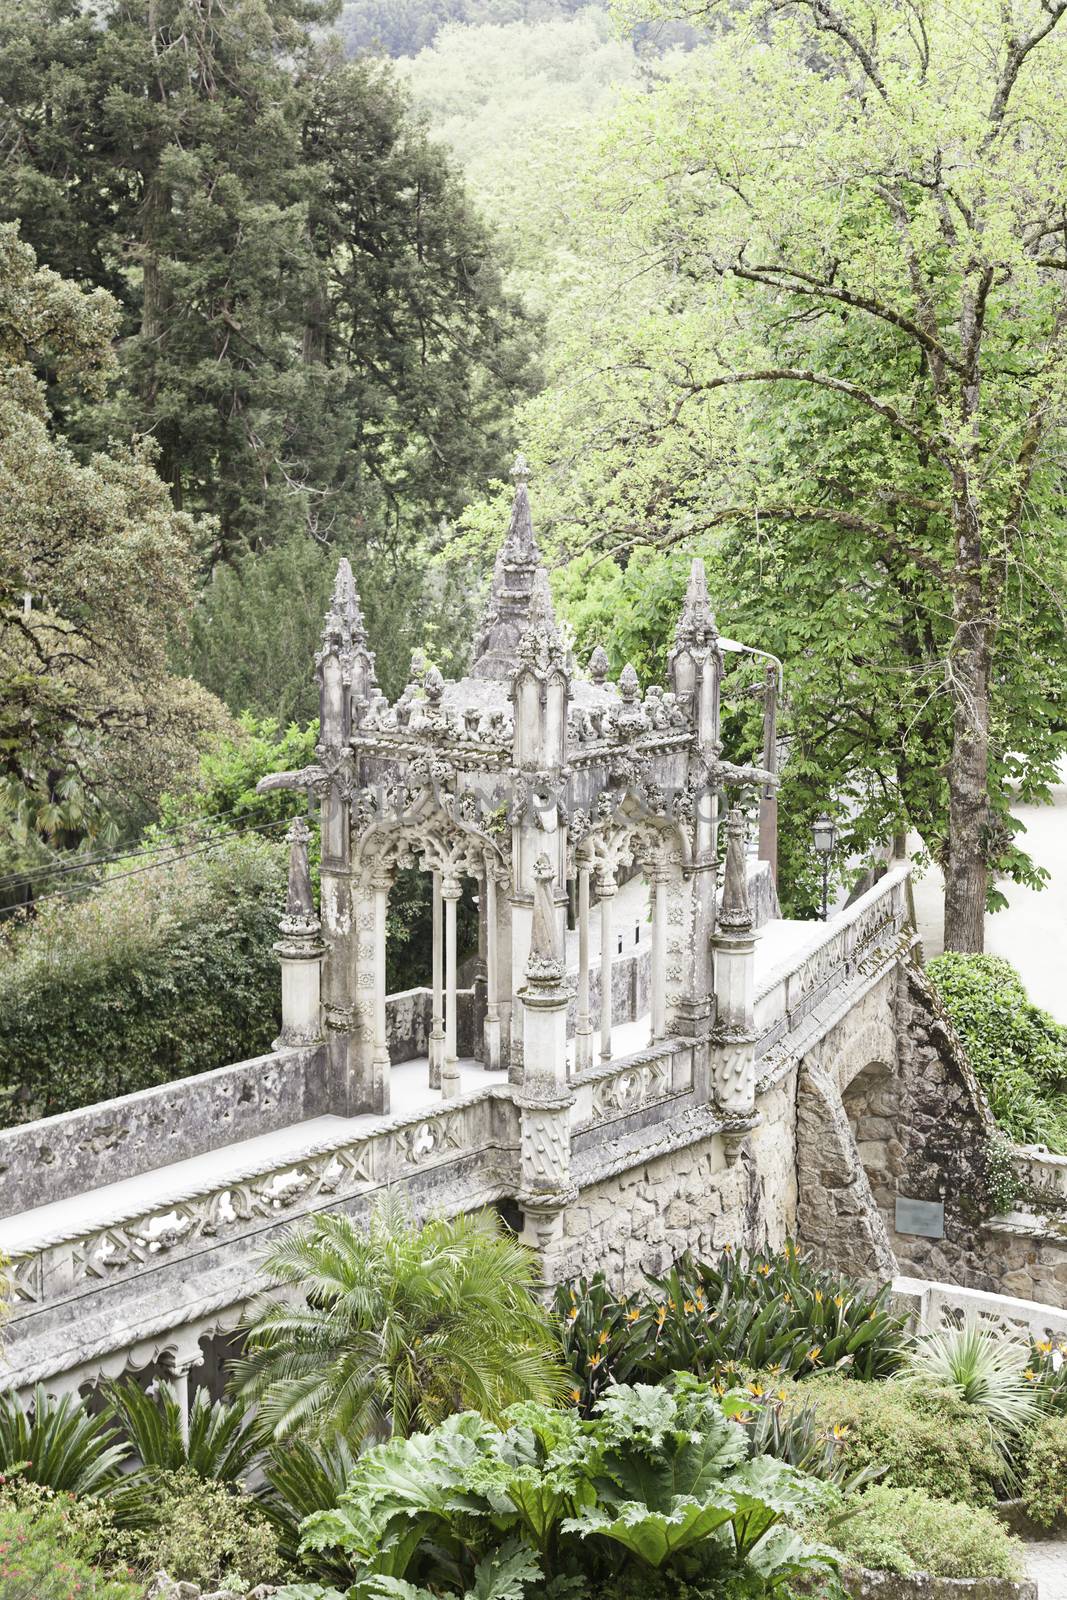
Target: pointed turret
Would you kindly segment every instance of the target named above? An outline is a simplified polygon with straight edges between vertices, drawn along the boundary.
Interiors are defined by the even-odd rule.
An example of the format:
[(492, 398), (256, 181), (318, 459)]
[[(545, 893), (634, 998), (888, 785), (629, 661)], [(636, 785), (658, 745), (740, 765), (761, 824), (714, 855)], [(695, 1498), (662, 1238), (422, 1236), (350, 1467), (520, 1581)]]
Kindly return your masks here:
[(320, 743), (334, 749), (345, 743), (376, 688), (374, 656), (367, 648), (367, 635), (357, 587), (349, 560), (341, 558), (329, 606), (325, 616), (322, 645), (316, 657), (316, 667), (320, 688)]
[(719, 636), (711, 606), (703, 561), (696, 557), (692, 562), (685, 599), (676, 629), (675, 643), (668, 655), (668, 672), (672, 688), (680, 704), (695, 720), (698, 741), (708, 754), (717, 754), (720, 748), (719, 725), (719, 689), (722, 667), (722, 657), (718, 642)]
[[(496, 559), (489, 595), (480, 628), (474, 643), (474, 659), (470, 675), (485, 679), (509, 680), (517, 667), (521, 637), (529, 629), (536, 593), (539, 607), (547, 595), (547, 579), (542, 565), (534, 531), (527, 486), (529, 473), (525, 459), (520, 453), (511, 472), (515, 487), (511, 516), (506, 536)], [(545, 577), (544, 590), (540, 592), (539, 574)]]

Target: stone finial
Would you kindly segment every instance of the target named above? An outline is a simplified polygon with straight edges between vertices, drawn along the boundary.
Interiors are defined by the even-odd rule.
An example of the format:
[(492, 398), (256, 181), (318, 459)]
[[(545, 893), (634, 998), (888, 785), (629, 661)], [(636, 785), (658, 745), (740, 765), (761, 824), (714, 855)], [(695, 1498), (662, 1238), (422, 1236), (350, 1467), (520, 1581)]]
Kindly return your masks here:
[(444, 689), (444, 681), (442, 675), (436, 666), (430, 666), (426, 671), (423, 678), (423, 685), (427, 700), (434, 705), (439, 704), (442, 698)]
[(339, 564), (329, 607), (325, 615), (324, 644), (335, 643), (347, 649), (366, 643), (367, 636), (357, 588), (351, 566), (347, 558), (341, 558)]
[(624, 704), (631, 705), (636, 701), (639, 695), (639, 681), (637, 673), (632, 663), (627, 662), (623, 668), (619, 680), (619, 688)]
[(606, 680), (610, 665), (607, 653), (602, 644), (597, 644), (591, 654), (588, 663), (588, 674), (593, 684), (602, 685)]
[(684, 603), (676, 628), (676, 647), (713, 645), (717, 641), (718, 633), (710, 602), (703, 559), (693, 558)]
[(515, 488), (508, 530), (496, 560), (483, 618), (475, 642), (471, 676), (507, 681), (514, 674), (520, 639), (529, 626), (531, 609), (539, 574), (543, 572), (533, 524), (527, 485), (529, 474), (524, 456), (519, 455), (512, 470)]
[(303, 818), (297, 818), (291, 823), (286, 835), (289, 848), (287, 899), (281, 931), (288, 934), (317, 931), (319, 926), (313, 898), (308, 858), (309, 826)]
[(740, 808), (732, 807), (727, 816), (727, 845), (722, 902), (719, 924), (723, 929), (742, 933), (751, 929), (752, 921), (748, 892), (745, 846), (745, 822)]
[(527, 965), (527, 978), (534, 981), (551, 980), (557, 982), (562, 978), (563, 966), (559, 945), (556, 908), (554, 902), (555, 872), (547, 853), (543, 852), (536, 858), (533, 869), (534, 895), (530, 953)]

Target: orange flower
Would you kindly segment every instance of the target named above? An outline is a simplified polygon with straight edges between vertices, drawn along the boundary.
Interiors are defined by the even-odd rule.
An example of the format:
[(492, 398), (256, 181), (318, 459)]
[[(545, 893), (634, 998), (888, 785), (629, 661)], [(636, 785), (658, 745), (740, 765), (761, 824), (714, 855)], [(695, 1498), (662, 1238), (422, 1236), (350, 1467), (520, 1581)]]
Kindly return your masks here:
[(640, 1313), (637, 1309), (632, 1308), (626, 1312), (626, 1321), (632, 1323), (639, 1319)]
[(609, 1335), (606, 1330), (602, 1330), (598, 1337), (598, 1345), (601, 1347), (605, 1346), (609, 1341)]
[(665, 1322), (667, 1313), (666, 1308), (662, 1305), (657, 1308), (656, 1315), (656, 1320), (659, 1328), (662, 1328)]

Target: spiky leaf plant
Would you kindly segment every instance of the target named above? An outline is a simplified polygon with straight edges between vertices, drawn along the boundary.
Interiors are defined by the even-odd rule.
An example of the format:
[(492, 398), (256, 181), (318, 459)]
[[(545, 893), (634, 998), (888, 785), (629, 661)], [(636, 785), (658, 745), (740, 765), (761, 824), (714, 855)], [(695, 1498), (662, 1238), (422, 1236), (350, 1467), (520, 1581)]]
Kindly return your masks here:
[(77, 1495), (99, 1495), (119, 1479), (121, 1466), (128, 1456), (128, 1448), (118, 1441), (118, 1432), (105, 1416), (90, 1416), (79, 1396), (70, 1394), (57, 1399), (49, 1395), (38, 1385), (28, 1406), (15, 1393), (0, 1395), (0, 1472), (7, 1474), (17, 1471), (25, 1480)]

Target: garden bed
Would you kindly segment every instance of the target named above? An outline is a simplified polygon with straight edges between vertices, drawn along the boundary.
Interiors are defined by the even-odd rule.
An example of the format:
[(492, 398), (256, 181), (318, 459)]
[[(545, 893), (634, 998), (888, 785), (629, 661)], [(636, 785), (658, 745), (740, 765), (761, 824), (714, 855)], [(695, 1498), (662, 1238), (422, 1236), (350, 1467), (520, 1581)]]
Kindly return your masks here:
[(903, 1575), (861, 1569), (842, 1572), (842, 1582), (848, 1594), (855, 1600), (1038, 1600), (1038, 1586), (1030, 1580), (1016, 1581), (1000, 1578), (956, 1579), (938, 1577), (923, 1573)]

